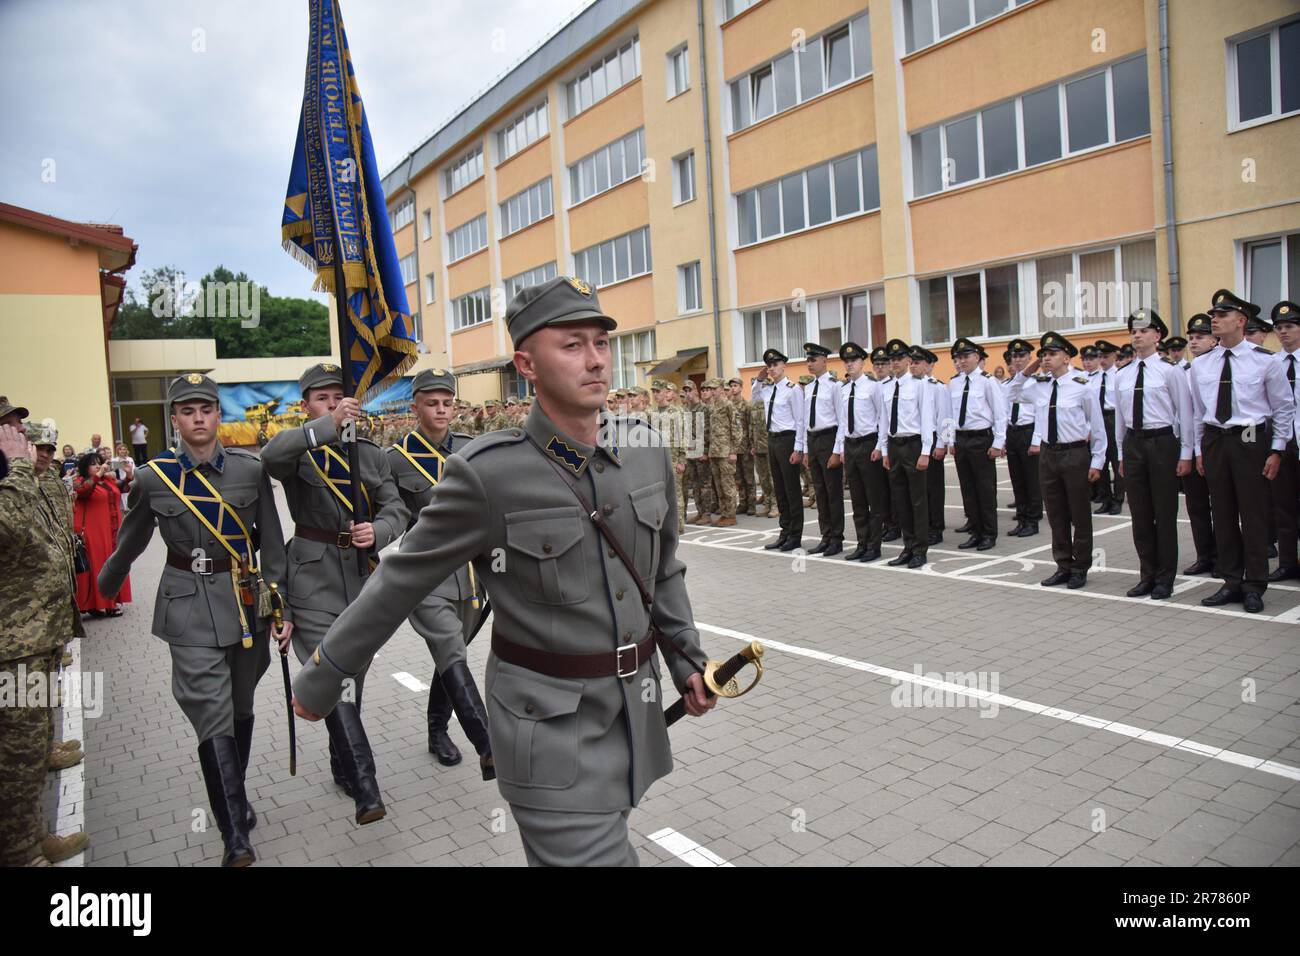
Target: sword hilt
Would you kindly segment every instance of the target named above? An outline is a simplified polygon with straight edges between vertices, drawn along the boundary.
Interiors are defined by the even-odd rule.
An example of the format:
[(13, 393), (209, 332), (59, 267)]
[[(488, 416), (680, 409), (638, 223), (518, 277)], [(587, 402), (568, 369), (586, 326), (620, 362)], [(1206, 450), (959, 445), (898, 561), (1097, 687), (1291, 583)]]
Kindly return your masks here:
[[(724, 662), (710, 661), (706, 664), (703, 674), (706, 696), (711, 697), (718, 696), (732, 698), (742, 696), (752, 690), (762, 678), (764, 671), (762, 660), (764, 651), (760, 642), (754, 641)], [(672, 704), (665, 712), (665, 725), (670, 726), (686, 715), (684, 696)], [(755, 665), (755, 675), (753, 681), (742, 690), (734, 679), (749, 662)]]

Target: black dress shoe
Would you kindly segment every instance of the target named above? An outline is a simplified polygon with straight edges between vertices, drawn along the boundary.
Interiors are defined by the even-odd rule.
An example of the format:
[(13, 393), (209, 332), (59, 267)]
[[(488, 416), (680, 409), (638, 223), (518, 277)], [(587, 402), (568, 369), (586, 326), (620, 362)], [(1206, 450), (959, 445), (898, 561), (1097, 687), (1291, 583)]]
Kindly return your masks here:
[(901, 538), (901, 531), (898, 529), (889, 529), (884, 532), (882, 538), (882, 542), (891, 542)]
[(778, 550), (782, 552), (788, 552), (793, 551), (800, 547), (801, 543), (800, 539), (795, 537), (791, 537), (786, 540), (784, 544), (780, 546)]
[(904, 550), (895, 558), (886, 563), (890, 566), (902, 566), (907, 564), (913, 559), (913, 553), (908, 550)]
[(830, 543), (825, 540), (821, 540), (817, 546), (807, 552), (810, 555), (820, 554), (828, 549)]
[(1278, 582), (1300, 577), (1300, 566), (1294, 566), (1290, 567), (1279, 567), (1270, 573), (1267, 580), (1271, 582)]
[(1094, 509), (1093, 514), (1096, 515), (1102, 515), (1109, 514), (1110, 512), (1111, 503), (1107, 500), (1102, 500), (1098, 506)]
[(1113, 516), (1121, 516), (1123, 511), (1123, 503), (1120, 501), (1113, 501), (1108, 513)]
[(1025, 537), (1037, 535), (1039, 532), (1038, 522), (1034, 521), (1025, 522), (1023, 529), (1021, 530), (1020, 537)]
[(943, 535), (942, 531), (930, 531), (927, 538), (927, 546), (934, 546), (943, 542)]
[(1243, 601), (1243, 596), (1240, 589), (1231, 587), (1225, 585), (1213, 594), (1201, 600), (1201, 604), (1210, 608)]
[(881, 557), (881, 550), (878, 548), (872, 548), (865, 551), (859, 559), (860, 562), (865, 563), (871, 562), (877, 560)]
[(977, 551), (986, 551), (992, 549), (996, 544), (996, 537), (990, 536), (986, 536), (981, 538), (977, 546)]
[(1079, 589), (1086, 585), (1087, 579), (1087, 572), (1075, 572), (1070, 574), (1067, 583), (1067, 589)]
[(968, 520), (954, 530), (959, 534), (969, 534), (973, 530), (971, 522)]
[(1041, 586), (1048, 587), (1058, 586), (1070, 580), (1071, 576), (1070, 572), (1065, 570), (1057, 570), (1055, 573), (1040, 582)]
[(1268, 550), (1267, 557), (1270, 559), (1274, 559), (1278, 558), (1278, 551), (1275, 543), (1271, 543)]
[(1183, 575), (1192, 576), (1211, 573), (1213, 569), (1213, 561), (1210, 559), (1198, 557), (1196, 561), (1191, 565), (1183, 570)]
[(781, 549), (787, 540), (786, 536), (782, 535), (772, 542), (764, 546), (764, 550), (777, 550)]
[(928, 560), (926, 555), (914, 555), (909, 561), (907, 565), (908, 569), (918, 569), (924, 566)]
[(1126, 592), (1126, 596), (1130, 598), (1135, 598), (1144, 597), (1152, 593), (1155, 586), (1153, 581), (1143, 580)]
[(1264, 607), (1261, 594), (1255, 592), (1247, 592), (1243, 598), (1243, 603), (1245, 611), (1249, 613), (1260, 613)]
[(824, 557), (832, 557), (838, 555), (844, 550), (841, 542), (836, 541), (831, 543), (824, 549), (822, 553)]
[(958, 547), (961, 550), (968, 550), (976, 547), (980, 543), (981, 539), (978, 535), (971, 535), (967, 540), (959, 544)]
[(844, 560), (849, 561), (856, 561), (860, 559), (866, 550), (863, 546), (859, 545), (850, 553), (845, 555)]
[(1150, 596), (1152, 600), (1163, 600), (1171, 598), (1173, 593), (1172, 587), (1167, 584), (1157, 584), (1152, 588)]

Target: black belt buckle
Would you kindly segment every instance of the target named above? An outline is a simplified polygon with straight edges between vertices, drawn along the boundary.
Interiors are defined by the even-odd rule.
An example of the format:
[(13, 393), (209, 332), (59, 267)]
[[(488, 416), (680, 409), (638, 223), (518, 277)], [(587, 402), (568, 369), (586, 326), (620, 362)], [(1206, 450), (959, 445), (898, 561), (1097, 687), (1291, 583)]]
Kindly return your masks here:
[(337, 533), (335, 545), (340, 549), (347, 549), (352, 547), (352, 535), (350, 531), (346, 531)]

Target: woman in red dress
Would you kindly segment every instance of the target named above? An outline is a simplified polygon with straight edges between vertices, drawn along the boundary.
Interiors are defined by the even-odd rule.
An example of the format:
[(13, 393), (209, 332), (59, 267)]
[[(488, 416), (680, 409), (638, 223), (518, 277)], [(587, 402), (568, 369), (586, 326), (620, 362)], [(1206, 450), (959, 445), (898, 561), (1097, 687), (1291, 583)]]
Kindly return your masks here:
[(90, 570), (77, 576), (77, 599), (79, 610), (94, 617), (121, 616), (120, 605), (131, 601), (129, 578), (115, 600), (106, 599), (99, 592), (95, 582), (100, 570), (114, 549), (122, 518), (121, 491), (115, 476), (109, 466), (101, 463), (95, 453), (81, 456), (73, 482), (74, 498), (74, 528), (85, 544)]

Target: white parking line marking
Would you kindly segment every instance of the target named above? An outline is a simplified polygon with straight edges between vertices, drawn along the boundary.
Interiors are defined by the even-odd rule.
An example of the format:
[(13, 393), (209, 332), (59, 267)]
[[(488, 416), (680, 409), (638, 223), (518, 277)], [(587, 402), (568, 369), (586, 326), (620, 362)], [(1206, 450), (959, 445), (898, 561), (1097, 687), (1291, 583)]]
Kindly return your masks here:
[(734, 867), (734, 865), (672, 828), (665, 828), (648, 835), (649, 839), (667, 851), (693, 867)]
[[(58, 776), (59, 793), (56, 808), (55, 835), (65, 836), (84, 830), (85, 788), (84, 759), (75, 766), (60, 772)], [(62, 705), (61, 740), (82, 739), (84, 749), (82, 703), (79, 699), (70, 703), (64, 696), (68, 690), (66, 681), (60, 680), (60, 698)], [(65, 673), (80, 672), (81, 656), (81, 640), (73, 640), (68, 647), (74, 660)], [(85, 851), (55, 865), (65, 867), (85, 867)]]
[[(948, 682), (778, 641), (763, 637), (764, 650), (776, 650), (873, 674), (899, 683), (904, 682), (942, 690), (946, 694), (960, 695), (993, 704), (1123, 735), (1168, 748), (1188, 752), (1293, 780), (1300, 780), (1300, 768), (1277, 762), (1122, 723), (1095, 717), (967, 686)], [(696, 621), (697, 629), (749, 643), (760, 638), (731, 629), (709, 625)]]
[(395, 680), (412, 691), (421, 692), (426, 691), (430, 689), (430, 685), (421, 681), (409, 673), (404, 671), (395, 673), (392, 675)]

